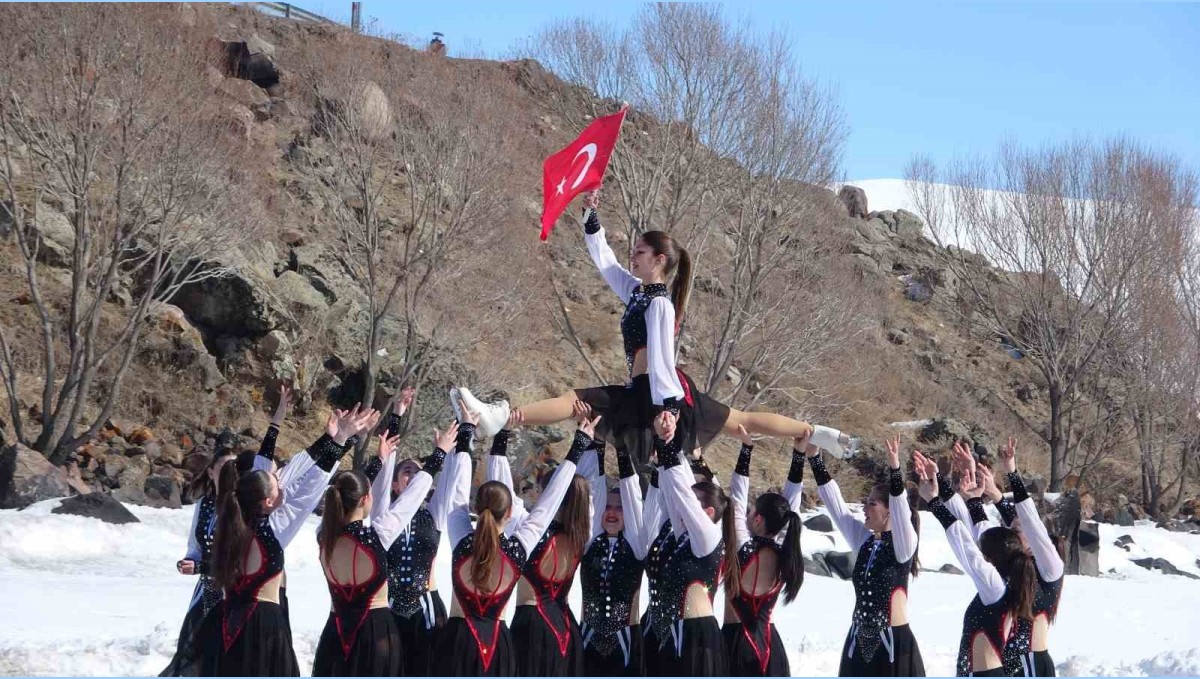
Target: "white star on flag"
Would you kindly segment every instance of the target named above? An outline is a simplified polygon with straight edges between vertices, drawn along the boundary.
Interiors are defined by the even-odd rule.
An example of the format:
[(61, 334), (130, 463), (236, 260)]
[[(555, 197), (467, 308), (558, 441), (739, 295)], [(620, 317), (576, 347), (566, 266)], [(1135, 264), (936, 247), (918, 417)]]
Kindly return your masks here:
[(566, 182), (565, 176), (557, 186), (557, 194), (561, 196), (564, 192), (564, 189)]

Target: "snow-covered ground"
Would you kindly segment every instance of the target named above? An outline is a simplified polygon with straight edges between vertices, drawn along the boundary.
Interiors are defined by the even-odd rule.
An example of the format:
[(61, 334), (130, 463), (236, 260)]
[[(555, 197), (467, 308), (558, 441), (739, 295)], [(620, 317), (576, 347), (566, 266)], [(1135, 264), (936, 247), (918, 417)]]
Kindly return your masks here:
[[(192, 509), (160, 510), (130, 506), (142, 523), (117, 527), (90, 519), (49, 514), (58, 501), (48, 501), (22, 511), (0, 510), (0, 675), (156, 675), (172, 655), (178, 630), (195, 579), (176, 574), (174, 564), (184, 551)], [(1146, 526), (1127, 528), (1102, 526), (1101, 570), (1114, 572), (1101, 578), (1067, 577), (1058, 622), (1052, 630), (1051, 647), (1061, 675), (1200, 675), (1200, 581), (1143, 570), (1129, 561), (1146, 553), (1167, 559), (1182, 570), (1200, 574), (1200, 535), (1170, 533)], [(776, 611), (776, 619), (787, 647), (794, 675), (834, 676), (854, 600), (850, 582), (809, 575), (796, 603)], [(931, 675), (952, 675), (964, 608), (974, 593), (967, 577), (925, 572), (912, 583), (910, 592), (912, 625)], [(315, 520), (287, 550), (288, 589), (297, 653), (306, 671), (329, 608), (328, 594), (316, 560)], [(939, 524), (925, 514), (920, 555), (924, 567), (935, 569), (953, 560)], [(848, 549), (839, 535), (805, 530), (803, 541), (806, 553)], [(450, 588), (445, 546), (436, 572), (444, 594)], [(1131, 534), (1136, 544), (1129, 553), (1111, 545), (1122, 534)]]

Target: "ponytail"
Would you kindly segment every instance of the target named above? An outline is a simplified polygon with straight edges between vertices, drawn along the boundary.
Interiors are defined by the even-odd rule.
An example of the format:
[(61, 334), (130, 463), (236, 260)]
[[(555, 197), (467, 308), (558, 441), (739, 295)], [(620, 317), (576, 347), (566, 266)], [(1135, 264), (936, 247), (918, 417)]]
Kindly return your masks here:
[(714, 510), (714, 523), (721, 520), (724, 545), (720, 576), (724, 582), (727, 594), (736, 597), (740, 592), (740, 571), (737, 555), (739, 547), (734, 524), (734, 507), (728, 496), (720, 486), (710, 481), (702, 481), (694, 484), (692, 488), (700, 502), (702, 507)]
[(979, 541), (980, 551), (988, 562), (992, 564), (1003, 578), (1007, 581), (1007, 600), (1009, 612), (1016, 618), (1033, 619), (1033, 605), (1037, 584), (1035, 565), (1032, 558), (1023, 545), (1017, 532), (1007, 527), (993, 527), (984, 532)]
[(920, 539), (920, 514), (917, 507), (917, 503), (920, 498), (919, 494), (915, 492), (910, 492), (905, 494), (909, 497), (911, 523), (918, 538), (917, 547), (910, 561), (910, 569), (911, 577), (915, 578), (919, 575), (920, 569), (919, 553)]
[(784, 603), (789, 604), (796, 598), (803, 583), (805, 573), (801, 541), (802, 523), (798, 514), (789, 510), (787, 515), (783, 545), (780, 551), (780, 558), (778, 571), (780, 580), (783, 584)]
[(779, 550), (778, 579), (782, 583), (785, 603), (789, 603), (796, 598), (804, 579), (804, 563), (801, 545), (801, 534), (803, 527), (799, 515), (793, 511), (786, 498), (777, 493), (763, 493), (755, 500), (755, 513), (763, 519), (765, 535), (773, 538), (785, 530), (783, 545)]
[(495, 583), (490, 583), (492, 570), (500, 562), (500, 548), (499, 535), (501, 523), (511, 507), (511, 492), (503, 483), (496, 481), (488, 481), (481, 485), (476, 492), (475, 508), (478, 518), (473, 538), (472, 553), (471, 580), (476, 589), (480, 591), (497, 588), (503, 579), (503, 573), (499, 574)]
[(216, 455), (202, 472), (195, 475), (183, 489), (183, 496), (192, 502), (196, 502), (206, 496), (215, 494), (217, 489), (210, 475), (214, 468), (218, 469), (218, 477), (221, 472), (221, 467), (234, 459), (231, 454)]
[(671, 295), (675, 310), (677, 326), (682, 323), (690, 295), (692, 283), (692, 267), (689, 254), (684, 248), (678, 248), (679, 257), (677, 269), (671, 285)]
[(213, 576), (216, 585), (221, 588), (232, 587), (242, 579), (245, 556), (252, 538), (251, 523), (261, 517), (261, 505), (270, 493), (270, 477), (265, 471), (258, 471), (239, 476), (235, 464), (225, 464), (221, 469), (219, 482), (220, 490), (217, 505), (217, 517), (213, 548)]
[(332, 479), (324, 497), (324, 508), (317, 538), (322, 560), (326, 566), (330, 566), (334, 546), (348, 522), (348, 517), (370, 492), (370, 482), (363, 472), (347, 470), (337, 472)]
[(564, 535), (572, 554), (578, 559), (582, 556), (587, 546), (590, 535), (590, 485), (585, 478), (575, 473), (559, 511), (559, 521), (564, 525)]

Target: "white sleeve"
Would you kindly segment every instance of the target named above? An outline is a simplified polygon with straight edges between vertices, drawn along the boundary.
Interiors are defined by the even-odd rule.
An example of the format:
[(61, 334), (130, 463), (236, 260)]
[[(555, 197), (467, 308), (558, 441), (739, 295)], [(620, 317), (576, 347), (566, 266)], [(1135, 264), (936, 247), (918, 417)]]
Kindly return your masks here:
[(832, 520), (849, 544), (852, 549), (856, 550), (865, 542), (872, 537), (872, 532), (866, 528), (863, 521), (853, 516), (845, 503), (836, 480), (832, 480), (827, 483), (818, 486), (818, 494), (825, 506)]
[(1047, 531), (1039, 515), (1032, 498), (1027, 498), (1014, 505), (1021, 522), (1021, 529), (1033, 554), (1038, 571), (1043, 581), (1048, 582), (1055, 582), (1063, 577), (1064, 569), (1064, 564)]
[(387, 512), (391, 503), (391, 480), (394, 475), (397, 455), (393, 453), (386, 460), (382, 460), (382, 466), (371, 485), (371, 490), (373, 501), (369, 516), (372, 527)]
[[(299, 531), (307, 517), (311, 514), (318, 504), (337, 468), (327, 471), (312, 463), (304, 475), (284, 489), (282, 486), (283, 504), (269, 515), (269, 522), (281, 547), (286, 547)], [(305, 451), (296, 457), (303, 458), (310, 457)]]
[(555, 470), (547, 486), (540, 495), (532, 511), (524, 515), (520, 521), (512, 519), (505, 528), (505, 534), (517, 538), (528, 553), (535, 547), (557, 513), (575, 475), (576, 464), (566, 459)]
[(908, 499), (907, 490), (903, 490), (899, 496), (889, 495), (889, 507), (891, 518), (893, 549), (897, 562), (902, 563), (910, 561), (917, 552), (918, 544), (918, 534), (912, 523), (912, 510)]
[(434, 490), (429, 503), (429, 508), (435, 528), (440, 532), (445, 532), (448, 515), (453, 506), (456, 472), (450, 467), (452, 455), (447, 455), (442, 470), (435, 480)]
[(509, 489), (512, 499), (510, 523), (523, 521), (528, 512), (523, 501), (516, 491), (513, 484), (513, 476), (510, 462), (507, 455), (498, 455), (488, 454), (486, 481), (498, 481), (502, 483)]
[(698, 557), (706, 556), (712, 553), (721, 542), (722, 534), (720, 525), (709, 518), (692, 488), (694, 477), (689, 467), (681, 462), (663, 470), (660, 474), (660, 483), (665, 499), (673, 504), (688, 535), (693, 554)]
[(620, 479), (619, 484), (625, 526), (624, 531), (626, 539), (637, 559), (644, 560), (647, 554), (649, 541), (645, 529), (640, 479), (636, 474)]
[[(589, 449), (584, 454), (577, 472), (581, 476), (587, 478), (589, 482), (589, 491), (591, 496), (590, 513), (590, 523), (591, 529), (589, 541), (595, 538), (603, 532), (603, 516), (606, 509), (608, 492), (607, 479), (602, 473), (598, 474), (594, 472), (598, 467), (597, 457), (594, 451)], [(584, 472), (592, 470), (590, 475)]]
[(993, 565), (984, 558), (971, 534), (961, 521), (954, 521), (946, 530), (948, 541), (951, 549), (960, 564), (973, 581), (982, 602), (986, 605), (992, 605), (1003, 597), (1007, 588), (1004, 580)]
[(789, 481), (785, 481), (782, 491), (782, 495), (788, 503), (791, 511), (800, 514), (802, 509), (803, 495), (803, 490), (804, 486), (803, 482), (795, 483)]
[(644, 501), (642, 513), (643, 541), (641, 548), (642, 553), (648, 553), (651, 544), (657, 537), (667, 517), (662, 501), (661, 491), (657, 486), (651, 485), (648, 489)]
[(959, 493), (955, 492), (948, 501), (943, 503), (958, 520), (965, 526), (972, 526), (972, 522), (968, 508), (963, 498)]
[(446, 526), (452, 548), (473, 531), (470, 515), (470, 506), (471, 461), (468, 452), (455, 452), (448, 455), (442, 472), (443, 478), (439, 485), (447, 486), (446, 500), (448, 506)]
[[(301, 455), (306, 451), (301, 451), (289, 459), (288, 463), (279, 470), (277, 479), (281, 488), (286, 488), (300, 479), (316, 464), (311, 456), (307, 455)], [(268, 461), (266, 469), (269, 471), (270, 466)], [(261, 456), (256, 456), (256, 464)]]
[(748, 477), (735, 472), (732, 476), (730, 498), (733, 505), (734, 525), (738, 548), (750, 541), (751, 536), (746, 522), (748, 498), (749, 494), (749, 481)]
[(641, 284), (640, 280), (619, 264), (606, 239), (605, 231), (603, 227), (593, 234), (585, 234), (584, 239), (591, 257), (594, 263), (610, 287), (624, 303), (627, 303), (632, 292)]
[(417, 511), (419, 510), (433, 483), (433, 477), (427, 472), (423, 470), (413, 476), (408, 485), (394, 503), (381, 502), (387, 509), (372, 525), (385, 549), (389, 549), (397, 537), (408, 527)]
[[(682, 398), (685, 393), (680, 382), (675, 363), (675, 308), (668, 297), (655, 297), (650, 303), (645, 313), (647, 332), (647, 369), (649, 378), (652, 404), (661, 406), (667, 398)], [(682, 451), (685, 455), (691, 451)]]
[(203, 500), (203, 498), (194, 504), (194, 510), (188, 534), (188, 539), (187, 548), (184, 559), (192, 560), (198, 568), (202, 557), (202, 550), (196, 538), (196, 532)]

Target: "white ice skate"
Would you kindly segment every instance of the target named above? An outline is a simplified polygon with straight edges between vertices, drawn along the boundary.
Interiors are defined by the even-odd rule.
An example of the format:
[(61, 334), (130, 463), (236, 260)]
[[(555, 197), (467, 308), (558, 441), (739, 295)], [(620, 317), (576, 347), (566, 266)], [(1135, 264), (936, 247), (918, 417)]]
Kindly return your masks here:
[(810, 439), (811, 444), (839, 458), (846, 459), (857, 453), (859, 441), (838, 430), (821, 425), (815, 425), (813, 433)]
[(478, 399), (466, 388), (453, 388), (451, 392), (452, 405), (456, 415), (461, 421), (462, 417), (459, 403), (460, 399), (468, 410), (479, 413), (479, 424), (477, 430), (478, 438), (490, 437), (503, 429), (509, 418), (510, 408), (508, 401), (504, 400), (489, 404), (484, 403)]

